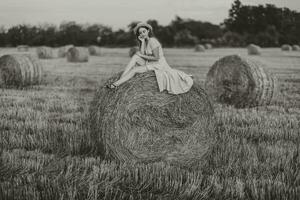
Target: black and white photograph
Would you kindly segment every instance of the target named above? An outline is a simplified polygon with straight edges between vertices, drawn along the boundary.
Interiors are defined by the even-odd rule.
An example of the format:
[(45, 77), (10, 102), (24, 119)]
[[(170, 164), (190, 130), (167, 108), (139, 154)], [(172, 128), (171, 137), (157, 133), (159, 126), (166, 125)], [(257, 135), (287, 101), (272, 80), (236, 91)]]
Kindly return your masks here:
[(0, 0), (0, 200), (300, 200), (300, 0), (292, 0), (84, 0)]

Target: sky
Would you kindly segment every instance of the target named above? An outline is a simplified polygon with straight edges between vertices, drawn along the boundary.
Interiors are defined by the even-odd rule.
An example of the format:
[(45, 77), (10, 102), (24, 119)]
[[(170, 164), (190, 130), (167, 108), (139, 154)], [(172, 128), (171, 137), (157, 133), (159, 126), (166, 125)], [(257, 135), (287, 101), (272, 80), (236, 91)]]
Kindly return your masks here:
[[(17, 24), (29, 24), (36, 25), (46, 23), (58, 25), (63, 21), (75, 21), (79, 23), (98, 23), (109, 26), (116, 30), (120, 28), (125, 29), (130, 22), (135, 21), (145, 21), (149, 19), (156, 19), (162, 25), (168, 25), (177, 15), (183, 18), (189, 18), (197, 20), (206, 21), (216, 24), (220, 23), (228, 16), (228, 12), (234, 0), (0, 0), (0, 26), (3, 25), (7, 28)], [(293, 10), (300, 11), (300, 0), (241, 0), (243, 4), (247, 5), (270, 4), (274, 4), (278, 7), (287, 7)]]

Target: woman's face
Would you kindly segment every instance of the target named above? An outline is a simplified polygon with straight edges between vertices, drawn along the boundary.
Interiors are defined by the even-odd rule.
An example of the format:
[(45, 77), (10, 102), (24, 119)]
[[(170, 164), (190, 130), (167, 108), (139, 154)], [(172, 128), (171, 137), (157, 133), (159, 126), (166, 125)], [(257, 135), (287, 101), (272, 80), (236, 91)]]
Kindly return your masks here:
[(139, 35), (140, 36), (143, 38), (148, 38), (149, 36), (149, 32), (146, 28), (142, 27), (141, 28), (140, 27), (138, 31)]

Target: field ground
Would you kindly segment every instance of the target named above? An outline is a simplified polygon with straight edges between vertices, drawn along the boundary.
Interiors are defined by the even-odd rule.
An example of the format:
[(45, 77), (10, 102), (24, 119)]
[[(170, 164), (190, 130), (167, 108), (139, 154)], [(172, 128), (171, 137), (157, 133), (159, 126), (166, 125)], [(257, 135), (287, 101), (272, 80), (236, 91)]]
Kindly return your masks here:
[[(252, 56), (252, 58), (261, 61), (279, 79), (279, 93), (273, 105), (247, 109), (236, 109), (232, 107), (215, 104), (217, 122), (215, 134), (218, 142), (208, 156), (202, 168), (196, 171), (169, 166), (162, 163), (138, 165), (126, 164), (118, 164), (112, 161), (103, 161), (91, 155), (90, 141), (86, 136), (89, 130), (88, 123), (89, 104), (93, 97), (95, 90), (103, 81), (114, 73), (121, 71), (129, 60), (127, 48), (113, 49), (103, 48), (103, 55), (99, 57), (91, 56), (88, 63), (68, 63), (65, 58), (57, 58), (49, 60), (41, 60), (45, 70), (45, 80), (43, 84), (21, 90), (5, 89), (0, 92), (0, 145), (2, 153), (0, 163), (0, 199), (192, 199), (297, 199), (300, 195), (300, 157), (299, 153), (300, 139), (300, 52), (283, 52), (276, 48), (263, 49), (262, 56)], [(209, 68), (216, 60), (226, 55), (236, 54), (247, 55), (246, 49), (236, 48), (221, 48), (209, 50), (203, 53), (194, 52), (193, 49), (165, 49), (165, 55), (169, 64), (173, 67), (194, 75), (194, 80), (203, 84)], [(15, 49), (1, 48), (0, 54), (15, 53)]]

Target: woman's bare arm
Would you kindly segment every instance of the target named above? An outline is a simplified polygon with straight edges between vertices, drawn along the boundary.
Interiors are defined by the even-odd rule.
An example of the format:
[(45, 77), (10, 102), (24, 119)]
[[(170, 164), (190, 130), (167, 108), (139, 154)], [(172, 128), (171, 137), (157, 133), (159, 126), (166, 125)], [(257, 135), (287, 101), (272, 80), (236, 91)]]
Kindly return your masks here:
[(140, 55), (140, 57), (150, 61), (158, 61), (159, 59), (159, 47), (156, 48), (152, 50), (153, 56), (144, 55), (142, 54), (138, 54), (139, 57)]
[(142, 54), (145, 54), (145, 40), (142, 40), (141, 43), (141, 49), (140, 50)]

